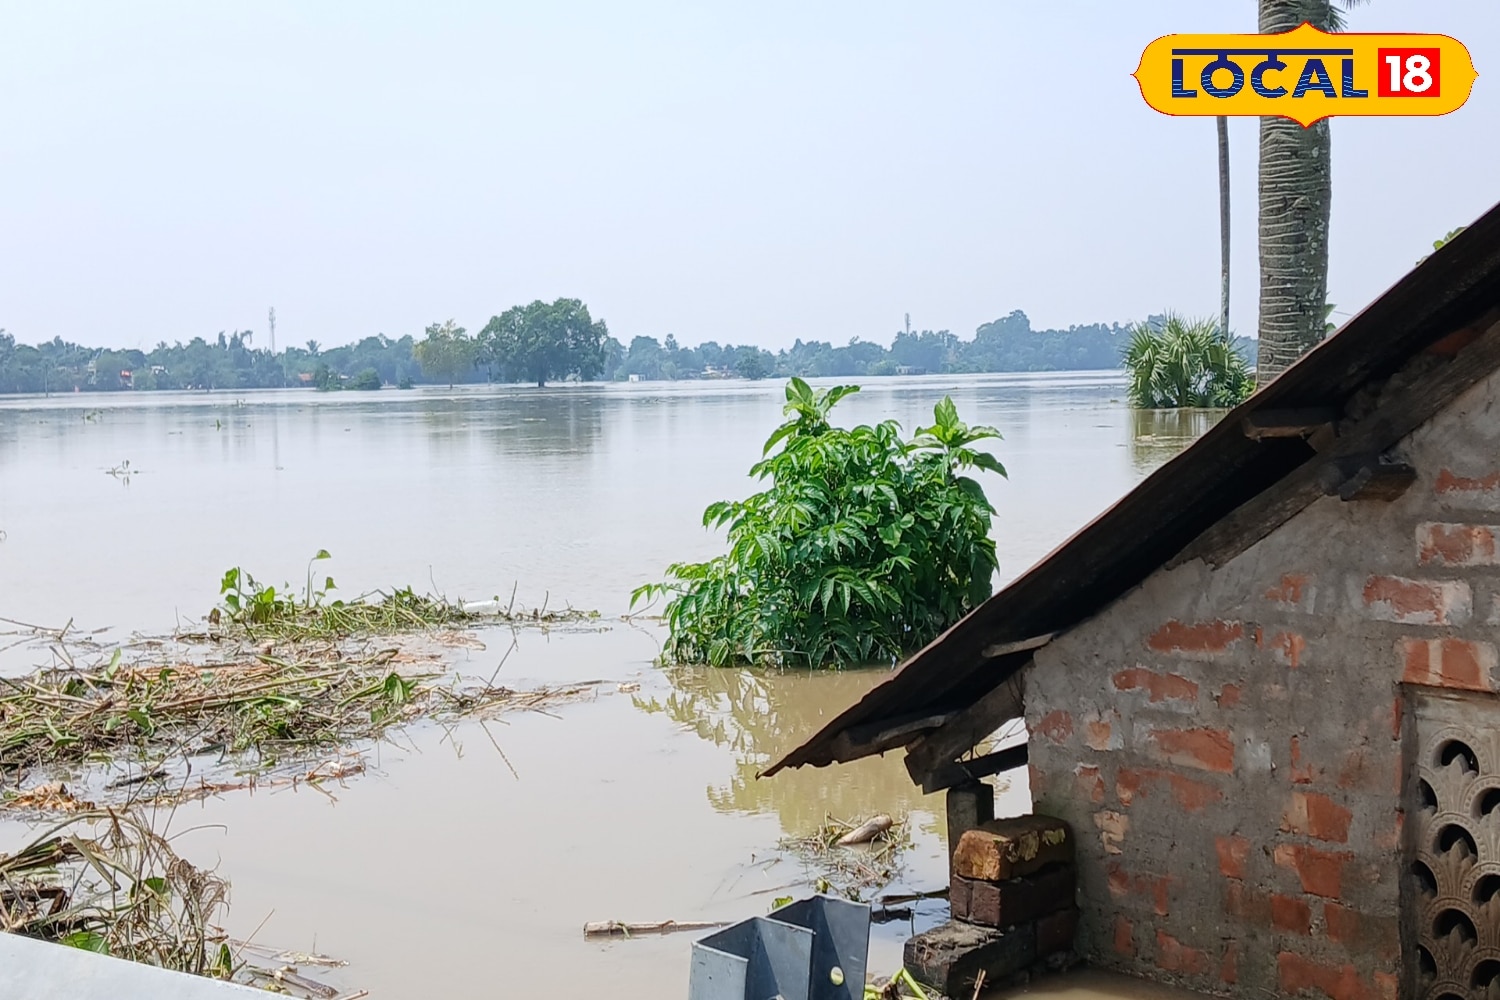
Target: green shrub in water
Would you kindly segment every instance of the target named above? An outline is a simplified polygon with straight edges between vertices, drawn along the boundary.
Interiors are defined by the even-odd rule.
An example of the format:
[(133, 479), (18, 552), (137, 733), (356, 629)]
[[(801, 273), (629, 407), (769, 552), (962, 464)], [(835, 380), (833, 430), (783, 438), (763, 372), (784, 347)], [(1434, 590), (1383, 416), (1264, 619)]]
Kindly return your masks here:
[(995, 545), (988, 535), (993, 511), (979, 482), (962, 473), (975, 468), (1006, 474), (993, 455), (972, 449), (973, 442), (1001, 436), (993, 427), (967, 427), (947, 396), (934, 409), (934, 424), (905, 439), (895, 420), (843, 429), (829, 423), (830, 409), (858, 386), (840, 386), (814, 392), (802, 379), (792, 378), (786, 390), (785, 422), (773, 432), (751, 474), (770, 486), (744, 500), (714, 503), (705, 510), (704, 526), (728, 528), (729, 553), (706, 562), (671, 564), (665, 582), (643, 585), (632, 594), (632, 603), (665, 596), (669, 636), (663, 653), (669, 661), (819, 666), (895, 659), (922, 646), (990, 596), (996, 563)]
[(1128, 378), (1128, 396), (1133, 406), (1144, 408), (1228, 408), (1245, 400), (1254, 389), (1254, 375), (1244, 358), (1221, 333), (1215, 320), (1188, 321), (1170, 313), (1159, 328), (1141, 324), (1135, 327), (1123, 358)]

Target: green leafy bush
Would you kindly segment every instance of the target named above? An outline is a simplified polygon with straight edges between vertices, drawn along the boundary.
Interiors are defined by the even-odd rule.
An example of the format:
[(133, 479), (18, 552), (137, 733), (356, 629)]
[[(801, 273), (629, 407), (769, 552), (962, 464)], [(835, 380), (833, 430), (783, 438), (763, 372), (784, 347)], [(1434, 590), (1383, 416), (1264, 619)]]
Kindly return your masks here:
[(994, 541), (988, 537), (993, 511), (978, 481), (960, 473), (973, 467), (1006, 474), (994, 456), (970, 447), (976, 441), (1001, 436), (994, 428), (965, 426), (948, 397), (934, 407), (934, 422), (906, 440), (895, 420), (843, 429), (828, 422), (833, 405), (859, 388), (847, 385), (814, 392), (802, 379), (792, 378), (786, 390), (785, 422), (772, 433), (751, 473), (770, 487), (741, 501), (718, 502), (705, 509), (704, 526), (728, 526), (729, 553), (702, 563), (677, 563), (667, 568), (667, 581), (638, 587), (631, 604), (664, 596), (669, 634), (664, 658), (682, 662), (821, 665), (891, 660), (922, 646), (989, 596), (996, 564)]
[(355, 390), (372, 391), (381, 389), (382, 385), (381, 377), (375, 368), (365, 368), (352, 377), (348, 384), (348, 388)]
[(1210, 320), (1188, 321), (1170, 313), (1158, 328), (1141, 324), (1133, 328), (1131, 341), (1123, 357), (1128, 376), (1128, 396), (1133, 406), (1156, 409), (1193, 407), (1228, 407), (1236, 405), (1249, 396), (1254, 387), (1254, 378), (1246, 361), (1219, 332), (1217, 322)]

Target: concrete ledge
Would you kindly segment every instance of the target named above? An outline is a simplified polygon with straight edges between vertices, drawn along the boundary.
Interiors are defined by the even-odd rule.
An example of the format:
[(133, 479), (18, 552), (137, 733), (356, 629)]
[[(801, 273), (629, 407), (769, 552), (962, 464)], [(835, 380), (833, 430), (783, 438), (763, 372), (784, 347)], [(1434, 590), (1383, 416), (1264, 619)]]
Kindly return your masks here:
[(7, 933), (0, 933), (0, 994), (16, 1000), (250, 1000), (257, 997), (264, 1000), (269, 994), (252, 988), (166, 970)]

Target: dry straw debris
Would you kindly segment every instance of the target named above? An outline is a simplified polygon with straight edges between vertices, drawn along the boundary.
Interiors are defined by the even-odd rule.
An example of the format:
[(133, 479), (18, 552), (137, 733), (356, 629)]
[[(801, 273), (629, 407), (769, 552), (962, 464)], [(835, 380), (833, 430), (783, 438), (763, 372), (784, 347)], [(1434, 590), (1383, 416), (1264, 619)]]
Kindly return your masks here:
[(49, 829), (15, 853), (0, 855), (0, 929), (192, 974), (230, 979), (236, 963), (224, 944), (215, 945), (212, 928), (227, 902), (228, 884), (211, 872), (198, 869), (175, 854), (168, 841), (138, 815), (107, 810), (84, 811)]

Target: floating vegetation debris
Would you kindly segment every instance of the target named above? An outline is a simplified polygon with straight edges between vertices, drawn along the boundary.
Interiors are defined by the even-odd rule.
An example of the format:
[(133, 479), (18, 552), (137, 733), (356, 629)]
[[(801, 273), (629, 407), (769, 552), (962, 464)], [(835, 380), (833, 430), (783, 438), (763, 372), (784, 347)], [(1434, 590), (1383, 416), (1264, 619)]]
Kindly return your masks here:
[(96, 668), (48, 669), (20, 679), (0, 678), (0, 772), (23, 771), (39, 766), (99, 764), (124, 757), (145, 762), (147, 779), (168, 759), (213, 753), (222, 756), (256, 755), (253, 767), (273, 767), (284, 755), (298, 758), (380, 736), (390, 728), (421, 717), (454, 718), (516, 708), (534, 708), (593, 690), (587, 685), (520, 691), (501, 686), (466, 684), (456, 678), (440, 683), (438, 673), (402, 674), (392, 667), (398, 651), (390, 649), (348, 660), (336, 649), (320, 661), (304, 662), (264, 655), (233, 663), (148, 666), (123, 665), (118, 649), (107, 664)]
[(296, 642), (403, 633), (444, 628), (499, 624), (544, 626), (595, 621), (599, 612), (574, 610), (518, 609), (514, 606), (514, 589), (508, 606), (498, 600), (464, 603), (415, 592), (410, 586), (367, 593), (351, 601), (329, 600), (328, 594), (338, 588), (332, 576), (324, 575), (321, 585), (315, 581), (314, 566), (332, 556), (323, 548), (309, 561), (305, 583), (299, 592), (289, 583), (279, 588), (264, 584), (238, 566), (226, 570), (220, 582), (221, 604), (209, 613), (208, 625), (255, 638), (268, 638)]
[(217, 926), (228, 906), (229, 883), (183, 859), (143, 813), (90, 809), (50, 828), (14, 853), (0, 855), (0, 930), (181, 972), (263, 986), (274, 983), (277, 992), (308, 998), (336, 997), (339, 991), (300, 974), (285, 960), (302, 959), (301, 964), (342, 965), (322, 956), (291, 956), (228, 939)]
[(17, 793), (8, 794), (0, 801), (7, 807), (24, 811), (54, 813), (75, 813), (96, 810), (94, 803), (75, 797), (63, 782), (54, 780)]
[[(314, 566), (331, 557), (322, 549), (309, 562), (303, 588), (264, 586), (237, 567), (223, 574), (220, 600), (203, 631), (180, 631), (169, 637), (132, 636), (118, 645), (68, 625), (56, 630), (0, 618), (0, 652), (44, 646), (52, 662), (21, 678), (0, 674), (0, 782), (0, 809), (60, 813), (125, 802), (171, 802), (225, 791), (286, 783), (339, 781), (365, 770), (361, 745), (381, 739), (390, 730), (418, 719), (449, 720), (509, 710), (533, 710), (595, 690), (596, 682), (520, 691), (494, 684), (500, 666), (484, 681), (448, 668), (446, 652), (458, 646), (483, 650), (479, 626), (538, 627), (598, 621), (597, 612), (515, 610), (514, 599), (462, 604), (400, 588), (347, 602), (327, 599), (335, 580), (315, 583)], [(46, 769), (38, 786), (22, 790), (22, 781), (35, 769)]]
[[(800, 860), (813, 878), (815, 888), (820, 892), (833, 892), (855, 901), (865, 901), (875, 892), (894, 881), (901, 874), (901, 855), (913, 844), (905, 816), (886, 825), (869, 822), (848, 822), (825, 816), (825, 821), (809, 836), (783, 838), (777, 845), (780, 850)], [(873, 825), (882, 827), (860, 843), (839, 843), (852, 834), (866, 832)]]

